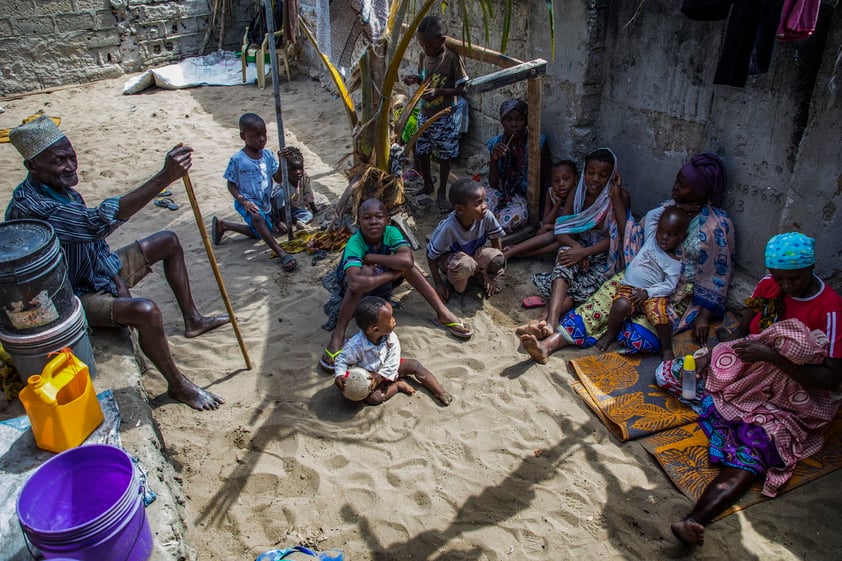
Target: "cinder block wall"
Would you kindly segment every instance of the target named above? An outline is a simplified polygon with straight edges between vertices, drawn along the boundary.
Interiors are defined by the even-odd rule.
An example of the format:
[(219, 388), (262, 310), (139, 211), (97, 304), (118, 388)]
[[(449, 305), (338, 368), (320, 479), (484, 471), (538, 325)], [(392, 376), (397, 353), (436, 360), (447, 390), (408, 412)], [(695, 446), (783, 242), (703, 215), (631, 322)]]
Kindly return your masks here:
[[(212, 18), (211, 2), (206, 0), (0, 0), (0, 96), (74, 83), (93, 81), (168, 63), (187, 57), (214, 50), (219, 46), (219, 26), (209, 32)], [(233, 49), (239, 46), (243, 31), (255, 8), (255, 0), (236, 0), (231, 14), (226, 15), (227, 24), (222, 43), (223, 48)]]

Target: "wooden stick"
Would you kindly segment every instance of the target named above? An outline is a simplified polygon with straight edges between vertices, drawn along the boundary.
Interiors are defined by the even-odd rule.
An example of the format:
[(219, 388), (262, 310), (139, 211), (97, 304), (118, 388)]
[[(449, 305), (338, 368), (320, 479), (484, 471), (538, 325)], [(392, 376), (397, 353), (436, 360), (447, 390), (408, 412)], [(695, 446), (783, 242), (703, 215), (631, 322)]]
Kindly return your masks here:
[[(277, 66), (277, 60), (274, 24), (273, 4), (272, 0), (263, 0), (264, 4), (268, 38), (271, 64), (270, 66), (272, 75), (277, 129), (279, 140), (279, 151), (283, 151), (285, 147), (285, 137), (280, 94), (279, 89), (279, 74)], [(281, 156), (279, 161), (282, 178), (281, 184), (285, 194), (285, 216), (288, 228), (288, 240), (292, 241), (294, 237), (294, 227), (292, 215), (292, 187), (289, 181), (286, 157)]]
[(224, 302), (242, 354), (245, 361), (247, 370), (252, 370), (252, 365), (248, 354), (226, 289), (214, 255), (211, 242), (208, 236), (192, 185), (189, 174), (185, 174), (182, 178), (205, 249), (207, 254), (222, 297)]
[(527, 100), (530, 110), (528, 114), (528, 140), (529, 152), (527, 202), (529, 224), (537, 224), (541, 199), (541, 150), (540, 139), (541, 131), (542, 107), (541, 76), (537, 76), (527, 80)]

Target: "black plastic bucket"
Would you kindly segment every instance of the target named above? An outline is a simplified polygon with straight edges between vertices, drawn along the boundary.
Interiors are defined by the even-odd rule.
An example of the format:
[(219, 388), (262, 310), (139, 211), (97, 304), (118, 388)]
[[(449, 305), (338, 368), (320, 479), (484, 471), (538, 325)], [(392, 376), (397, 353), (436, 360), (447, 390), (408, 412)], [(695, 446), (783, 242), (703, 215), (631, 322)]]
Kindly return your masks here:
[(69, 318), (75, 309), (74, 295), (68, 278), (66, 266), (59, 242), (51, 225), (43, 221), (31, 219), (5, 221), (0, 224), (0, 328), (13, 333), (30, 333), (38, 331)]

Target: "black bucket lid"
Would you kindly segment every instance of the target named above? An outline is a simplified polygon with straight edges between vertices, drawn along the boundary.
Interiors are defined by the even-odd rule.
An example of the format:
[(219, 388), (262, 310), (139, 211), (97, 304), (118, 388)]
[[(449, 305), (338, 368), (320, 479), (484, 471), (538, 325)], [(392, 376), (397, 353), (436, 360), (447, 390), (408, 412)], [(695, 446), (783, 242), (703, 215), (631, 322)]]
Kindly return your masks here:
[(20, 219), (7, 221), (0, 223), (0, 267), (6, 264), (11, 264), (34, 254), (51, 244), (55, 238), (54, 228), (47, 222), (34, 219)]

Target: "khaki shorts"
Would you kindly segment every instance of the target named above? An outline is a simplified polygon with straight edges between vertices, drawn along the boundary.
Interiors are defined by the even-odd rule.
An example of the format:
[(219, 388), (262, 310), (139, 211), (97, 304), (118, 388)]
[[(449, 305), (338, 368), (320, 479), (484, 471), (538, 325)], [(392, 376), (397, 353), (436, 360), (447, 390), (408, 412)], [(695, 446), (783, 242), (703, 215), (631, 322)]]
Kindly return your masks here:
[[(118, 249), (116, 253), (120, 259), (122, 266), (118, 274), (129, 288), (133, 287), (151, 271), (151, 267), (141, 249), (137, 241)], [(112, 294), (106, 291), (101, 291), (94, 293), (83, 294), (80, 298), (90, 326), (107, 327), (113, 327), (119, 325), (113, 319), (112, 309), (115, 298)]]
[(478, 249), (472, 256), (460, 251), (447, 254), (437, 260), (437, 264), (441, 272), (446, 274), (447, 279), (457, 292), (462, 293), (466, 289), (468, 281), (472, 276), (485, 273), (486, 269), (493, 259), (504, 254), (495, 248), (486, 246)]

